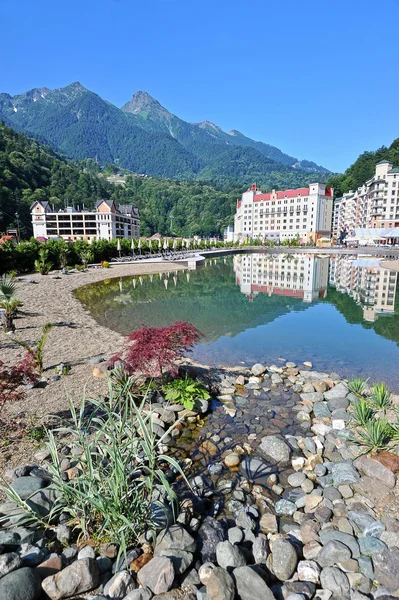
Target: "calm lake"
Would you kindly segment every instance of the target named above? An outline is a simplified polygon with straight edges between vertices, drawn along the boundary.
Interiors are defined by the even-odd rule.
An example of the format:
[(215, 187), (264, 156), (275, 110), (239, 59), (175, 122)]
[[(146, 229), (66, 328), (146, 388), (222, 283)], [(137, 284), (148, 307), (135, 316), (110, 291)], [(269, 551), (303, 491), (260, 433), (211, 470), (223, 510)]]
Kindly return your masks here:
[(250, 365), (256, 362), (279, 363), (279, 358), (299, 363), (310, 359), (316, 369), (330, 372), (335, 371), (344, 376), (361, 375), (376, 380), (385, 380), (394, 390), (399, 391), (399, 312), (397, 274), (381, 267), (382, 258), (369, 257), (365, 254), (332, 257), (326, 256), (267, 254), (240, 254), (208, 260), (206, 266), (195, 271), (172, 271), (162, 274), (113, 279), (82, 287), (75, 292), (77, 297), (100, 324), (126, 335), (142, 324), (158, 327), (181, 321), (191, 321), (204, 335), (203, 342), (197, 346), (191, 356), (202, 363), (213, 365)]

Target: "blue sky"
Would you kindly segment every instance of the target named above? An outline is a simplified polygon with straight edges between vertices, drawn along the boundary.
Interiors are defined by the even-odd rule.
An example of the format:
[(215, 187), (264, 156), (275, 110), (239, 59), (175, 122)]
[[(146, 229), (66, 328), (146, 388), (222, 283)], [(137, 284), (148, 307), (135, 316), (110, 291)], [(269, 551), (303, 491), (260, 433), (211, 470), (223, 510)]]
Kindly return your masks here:
[(331, 2), (316, 0), (288, 0), (277, 2), (270, 0), (26, 0), (0, 0), (1, 52), (0, 90), (15, 94), (36, 87), (62, 87), (76, 80), (117, 106), (122, 106), (136, 90), (146, 90), (173, 113), (188, 121), (211, 120), (226, 130), (236, 129), (253, 138), (275, 145), (291, 155), (316, 161), (332, 170), (343, 171), (363, 151), (390, 144), (399, 134), (397, 103), (399, 88), (397, 69), (399, 63), (398, 22), (399, 0), (335, 0)]

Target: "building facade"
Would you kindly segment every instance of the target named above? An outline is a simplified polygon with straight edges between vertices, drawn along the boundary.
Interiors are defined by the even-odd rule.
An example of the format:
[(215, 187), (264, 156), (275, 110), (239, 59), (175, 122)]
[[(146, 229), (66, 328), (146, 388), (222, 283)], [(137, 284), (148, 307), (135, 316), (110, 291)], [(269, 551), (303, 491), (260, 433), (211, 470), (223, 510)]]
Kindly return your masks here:
[(312, 241), (316, 242), (321, 236), (331, 236), (331, 226), (333, 202), (333, 190), (323, 184), (315, 183), (308, 187), (292, 190), (274, 191), (264, 194), (254, 185), (243, 194), (241, 199), (237, 203), (235, 218), (234, 233), (235, 240), (250, 238), (264, 238), (279, 241), (286, 239), (293, 239), (299, 235), (303, 243)]
[(101, 239), (111, 240), (117, 238), (138, 238), (140, 234), (140, 219), (139, 210), (130, 205), (121, 205), (117, 207), (112, 200), (101, 200), (97, 202), (95, 211), (80, 210), (70, 207), (56, 211), (52, 210), (49, 203), (36, 201), (32, 204), (31, 209), (33, 232), (35, 238), (55, 238), (60, 237), (69, 241), (75, 241), (79, 239), (90, 241)]
[(388, 229), (399, 227), (399, 169), (393, 168), (393, 164), (388, 161), (384, 160), (376, 165), (374, 176), (355, 191), (351, 191), (335, 201), (333, 219), (333, 235), (337, 240), (344, 229), (351, 233), (355, 228)]
[(280, 254), (246, 254), (234, 256), (234, 269), (236, 276), (236, 282), (239, 286), (241, 293), (246, 294), (251, 301), (259, 292), (270, 296), (277, 295), (301, 299), (306, 303), (311, 303), (320, 298), (326, 297), (327, 293), (329, 266), (329, 257), (315, 259), (313, 255), (299, 254), (292, 256)]

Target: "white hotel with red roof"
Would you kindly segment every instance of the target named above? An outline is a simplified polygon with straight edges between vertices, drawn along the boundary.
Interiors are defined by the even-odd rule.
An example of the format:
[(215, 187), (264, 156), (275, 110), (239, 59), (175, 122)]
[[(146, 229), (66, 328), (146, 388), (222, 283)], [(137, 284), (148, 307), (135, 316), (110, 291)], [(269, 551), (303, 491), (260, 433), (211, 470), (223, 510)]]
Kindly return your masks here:
[(333, 201), (333, 190), (320, 183), (312, 183), (309, 187), (292, 190), (274, 191), (267, 193), (263, 193), (253, 184), (242, 196), (241, 200), (237, 201), (234, 229), (234, 240), (249, 238), (263, 238), (278, 241), (295, 238), (298, 234), (303, 243), (317, 240), (324, 236), (331, 236)]

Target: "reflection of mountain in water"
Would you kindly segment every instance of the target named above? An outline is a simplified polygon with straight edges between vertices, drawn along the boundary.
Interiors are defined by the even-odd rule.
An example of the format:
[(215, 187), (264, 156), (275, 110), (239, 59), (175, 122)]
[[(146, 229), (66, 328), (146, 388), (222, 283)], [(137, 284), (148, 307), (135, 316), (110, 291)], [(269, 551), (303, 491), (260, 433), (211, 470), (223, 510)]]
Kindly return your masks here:
[(232, 266), (232, 258), (215, 260), (202, 269), (188, 272), (170, 272), (169, 277), (165, 274), (122, 279), (103, 282), (86, 286), (76, 291), (76, 295), (99, 323), (126, 335), (143, 323), (156, 327), (167, 325), (177, 321), (190, 321), (204, 333), (206, 341), (212, 341), (224, 335), (232, 337), (247, 329), (270, 322), (291, 311), (307, 310), (307, 306), (301, 297), (286, 297), (278, 295), (270, 296), (258, 293), (252, 302), (242, 293), (236, 283)]

